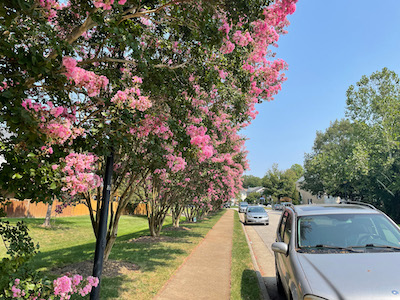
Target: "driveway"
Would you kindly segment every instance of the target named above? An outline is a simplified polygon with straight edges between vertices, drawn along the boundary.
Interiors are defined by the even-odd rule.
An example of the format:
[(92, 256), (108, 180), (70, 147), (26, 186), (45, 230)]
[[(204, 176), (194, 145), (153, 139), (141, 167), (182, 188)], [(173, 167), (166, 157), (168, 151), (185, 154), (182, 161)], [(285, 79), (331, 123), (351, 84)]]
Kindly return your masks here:
[[(282, 211), (278, 211), (268, 210), (270, 220), (268, 226), (260, 225), (244, 225), (245, 230), (248, 237), (260, 272), (267, 289), (270, 300), (285, 300), (284, 296), (279, 294), (277, 290), (275, 275), (275, 268), (274, 255), (271, 246), (275, 239), (276, 231)], [(243, 213), (240, 214), (241, 221), (243, 221)]]

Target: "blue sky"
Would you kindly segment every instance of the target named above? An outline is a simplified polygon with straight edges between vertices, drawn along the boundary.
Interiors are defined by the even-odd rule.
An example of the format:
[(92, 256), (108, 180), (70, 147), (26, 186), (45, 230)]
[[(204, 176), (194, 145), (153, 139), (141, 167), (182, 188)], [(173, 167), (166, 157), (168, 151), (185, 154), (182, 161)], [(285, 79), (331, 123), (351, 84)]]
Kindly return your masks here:
[(276, 163), (282, 171), (297, 163), (303, 166), (304, 154), (311, 151), (317, 131), (325, 131), (332, 121), (345, 117), (346, 92), (349, 86), (359, 81), (362, 75), (369, 75), (385, 66), (400, 75), (400, 0), (337, 0), (333, 1), (319, 0), (298, 0), (296, 12), (288, 18), (291, 24), (288, 28), (289, 33), (281, 38), (277, 50), (277, 57), (285, 60), (289, 65), (289, 69), (286, 73), (288, 80), (283, 84), (282, 91), (276, 96), (274, 101), (261, 103), (257, 108), (259, 112), (258, 116), (242, 134), (247, 138), (246, 145), (250, 167), (246, 174), (261, 177)]

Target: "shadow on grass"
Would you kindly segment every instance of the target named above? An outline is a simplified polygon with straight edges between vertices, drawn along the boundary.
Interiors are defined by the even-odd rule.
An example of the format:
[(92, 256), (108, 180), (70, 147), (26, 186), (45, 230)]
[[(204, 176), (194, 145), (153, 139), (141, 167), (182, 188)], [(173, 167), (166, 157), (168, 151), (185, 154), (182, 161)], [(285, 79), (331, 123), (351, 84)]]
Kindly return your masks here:
[[(161, 232), (161, 237), (169, 237), (161, 242), (152, 243), (144, 242), (128, 242), (143, 236), (149, 236), (149, 230), (147, 229), (125, 234), (118, 237), (114, 245), (109, 258), (111, 260), (119, 260), (129, 262), (139, 266), (139, 272), (154, 272), (158, 267), (167, 266), (165, 267), (173, 266), (176, 258), (183, 255), (188, 255), (187, 251), (188, 247), (181, 245), (186, 244), (190, 244), (202, 237), (212, 228), (215, 222), (211, 222), (208, 220), (200, 220), (196, 223), (183, 223), (180, 225), (188, 229), (184, 230), (165, 230)], [(34, 269), (43, 271), (50, 277), (54, 277), (49, 274), (50, 269), (88, 260), (93, 260), (95, 247), (95, 242), (88, 242), (88, 243), (55, 250), (40, 252), (34, 257), (30, 263)], [(104, 288), (103, 299), (119, 298), (120, 294), (124, 292), (124, 281), (133, 279), (126, 275), (115, 277), (103, 277), (102, 291)], [(43, 219), (28, 219), (29, 226), (39, 226), (43, 223)], [(69, 227), (68, 224), (73, 224), (76, 220), (61, 219), (56, 222)], [(198, 226), (200, 222), (202, 226)]]
[(245, 269), (242, 274), (241, 283), (241, 299), (246, 299), (250, 300), (261, 299), (260, 288), (259, 288), (257, 276), (256, 271), (248, 269)]

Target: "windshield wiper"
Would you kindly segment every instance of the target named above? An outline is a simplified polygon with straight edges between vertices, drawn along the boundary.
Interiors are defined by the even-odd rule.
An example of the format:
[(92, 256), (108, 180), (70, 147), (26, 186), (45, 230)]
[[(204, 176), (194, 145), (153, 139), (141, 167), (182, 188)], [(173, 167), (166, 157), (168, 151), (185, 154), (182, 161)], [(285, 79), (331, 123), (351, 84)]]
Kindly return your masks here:
[(370, 244), (366, 244), (365, 247), (365, 248), (369, 248), (386, 249), (390, 249), (400, 251), (400, 247), (385, 245)]
[(356, 250), (351, 247), (345, 247), (335, 246), (329, 245), (319, 244), (309, 248), (317, 248), (328, 249), (341, 250), (353, 252), (359, 253), (361, 251)]

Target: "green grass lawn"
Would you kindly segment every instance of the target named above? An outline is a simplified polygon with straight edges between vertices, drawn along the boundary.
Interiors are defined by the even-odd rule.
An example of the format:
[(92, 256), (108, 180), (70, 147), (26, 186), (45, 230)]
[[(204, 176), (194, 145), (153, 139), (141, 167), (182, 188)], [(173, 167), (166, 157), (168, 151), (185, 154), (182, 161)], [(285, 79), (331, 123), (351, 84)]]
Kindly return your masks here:
[[(154, 243), (131, 242), (133, 239), (149, 235), (147, 220), (145, 217), (122, 216), (119, 227), (118, 237), (110, 255), (109, 259), (123, 261), (135, 264), (140, 268), (136, 271), (127, 271), (117, 277), (102, 277), (101, 299), (152, 299), (170, 277), (219, 219), (225, 211), (221, 211), (216, 214), (196, 223), (182, 223), (181, 228), (186, 226), (187, 230), (174, 231), (164, 230), (161, 235), (166, 241)], [(28, 225), (32, 239), (40, 244), (40, 253), (35, 256), (31, 262), (34, 267), (49, 276), (53, 276), (48, 272), (53, 268), (88, 260), (93, 261), (95, 245), (95, 240), (92, 230), (90, 220), (88, 216), (58, 218), (52, 221), (52, 228), (42, 228), (43, 219), (23, 219)], [(5, 246), (0, 244), (0, 258), (6, 256)], [(171, 225), (171, 219), (166, 218), (165, 226)], [(19, 219), (8, 219), (12, 223), (16, 223)]]
[[(188, 230), (165, 230), (160, 234), (166, 241), (153, 243), (132, 242), (133, 239), (149, 235), (147, 220), (145, 217), (122, 216), (120, 221), (118, 237), (110, 255), (109, 259), (115, 261), (123, 261), (137, 265), (140, 269), (135, 271), (128, 270), (114, 277), (102, 277), (101, 299), (152, 299), (181, 264), (225, 212), (224, 210), (197, 223), (180, 223)], [(56, 267), (62, 267), (76, 262), (93, 261), (95, 245), (95, 240), (92, 230), (90, 220), (87, 216), (57, 218), (52, 221), (52, 228), (42, 228), (43, 219), (24, 219), (29, 228), (31, 237), (40, 244), (40, 253), (35, 256), (31, 262), (33, 266), (51, 278), (56, 277), (49, 272)], [(232, 284), (231, 299), (259, 299), (259, 289), (256, 275), (253, 269), (248, 246), (237, 213), (235, 213), (231, 280)], [(4, 245), (0, 242), (0, 258), (6, 256)], [(171, 223), (171, 219), (167, 218), (165, 223), (168, 227)], [(12, 224), (22, 219), (8, 219)], [(92, 266), (90, 265), (90, 274)]]
[(238, 212), (235, 212), (232, 255), (231, 278), (231, 299), (234, 300), (244, 299), (253, 300), (261, 299), (260, 289), (258, 283), (257, 275), (253, 268), (253, 266), (249, 248), (239, 217)]

